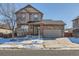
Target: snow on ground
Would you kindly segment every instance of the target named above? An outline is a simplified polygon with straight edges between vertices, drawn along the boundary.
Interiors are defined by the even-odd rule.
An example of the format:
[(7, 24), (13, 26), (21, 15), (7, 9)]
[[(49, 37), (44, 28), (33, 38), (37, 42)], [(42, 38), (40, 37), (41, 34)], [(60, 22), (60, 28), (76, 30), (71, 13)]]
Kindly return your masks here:
[(18, 43), (22, 44), (26, 44), (28, 45), (32, 44), (32, 40), (25, 40), (21, 42)]
[(39, 43), (34, 43), (34, 42), (38, 42), (39, 40), (38, 41), (36, 40), (33, 42), (33, 40), (25, 40), (21, 42), (7, 42), (3, 44), (0, 44), (0, 48), (25, 48), (38, 49), (67, 49), (67, 50), (72, 48), (73, 49), (79, 49), (79, 44), (73, 43), (72, 42), (70, 39), (70, 38), (65, 37), (63, 38), (57, 38), (54, 40), (50, 39), (52, 40), (42, 40), (43, 43), (37, 44)]
[(63, 45), (64, 46), (71, 48), (78, 48), (79, 46), (79, 44), (73, 43), (68, 39), (70, 38), (60, 38), (56, 39), (58, 43)]
[[(52, 48), (56, 49), (67, 48), (65, 49), (72, 48), (79, 48), (79, 44), (73, 43), (69, 40), (70, 39), (65, 37), (63, 38), (57, 38), (54, 40), (50, 39), (52, 40), (44, 40), (43, 39), (44, 43), (38, 44), (33, 44), (32, 46), (32, 41), (27, 40), (29, 41), (22, 41), (24, 42), (22, 43), (27, 45), (24, 45), (25, 48), (29, 47), (27, 48), (40, 48), (38, 49), (42, 48), (49, 49), (49, 48), (54, 49)], [(31, 45), (29, 45), (30, 42)], [(26, 44), (27, 42), (28, 44)]]
[(56, 49), (60, 49), (65, 48), (63, 49), (67, 48), (65, 49), (70, 48), (79, 48), (79, 44), (73, 43), (71, 42), (69, 38), (63, 37), (65, 38), (56, 38), (56, 40), (43, 40), (46, 42), (43, 44), (44, 48), (49, 48), (54, 49), (52, 48)]
[(10, 45), (2, 44), (1, 46), (0, 44), (0, 48), (16, 48), (18, 46), (14, 45)]

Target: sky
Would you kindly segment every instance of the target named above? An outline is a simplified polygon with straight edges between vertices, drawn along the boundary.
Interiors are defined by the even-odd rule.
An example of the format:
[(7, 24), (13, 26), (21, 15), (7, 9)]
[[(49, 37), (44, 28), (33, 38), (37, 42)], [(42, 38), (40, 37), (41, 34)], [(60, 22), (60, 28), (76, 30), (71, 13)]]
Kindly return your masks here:
[[(65, 3), (35, 3), (31, 4), (30, 2), (31, 5), (41, 11), (44, 15), (43, 19), (49, 19), (56, 20), (60, 20), (64, 21), (66, 25), (65, 24), (65, 28), (72, 28), (72, 20), (75, 19), (78, 15), (79, 17), (79, 4), (75, 3), (69, 3), (71, 4)], [(21, 7), (22, 8), (28, 4), (24, 4), (20, 3), (22, 4), (16, 4), (17, 9), (18, 11)]]
[(56, 20), (60, 20), (64, 21), (65, 25), (66, 23), (65, 28), (72, 28), (72, 20), (76, 18), (78, 15), (79, 17), (79, 4), (77, 3), (69, 3), (71, 4), (65, 3), (35, 3), (31, 4), (31, 3), (26, 4), (28, 3), (17, 3), (15, 4), (16, 6), (17, 11), (18, 10), (28, 5), (29, 4), (33, 5), (32, 6), (39, 10), (44, 14), (43, 19), (49, 19)]

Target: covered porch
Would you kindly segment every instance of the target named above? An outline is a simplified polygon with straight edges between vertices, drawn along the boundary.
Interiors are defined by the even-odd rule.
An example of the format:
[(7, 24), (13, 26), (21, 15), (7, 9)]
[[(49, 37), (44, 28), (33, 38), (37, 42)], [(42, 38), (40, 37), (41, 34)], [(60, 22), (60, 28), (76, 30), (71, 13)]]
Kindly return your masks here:
[(44, 24), (41, 22), (33, 22), (35, 23), (30, 23), (28, 24), (29, 28), (29, 34), (34, 35), (38, 35), (43, 36)]

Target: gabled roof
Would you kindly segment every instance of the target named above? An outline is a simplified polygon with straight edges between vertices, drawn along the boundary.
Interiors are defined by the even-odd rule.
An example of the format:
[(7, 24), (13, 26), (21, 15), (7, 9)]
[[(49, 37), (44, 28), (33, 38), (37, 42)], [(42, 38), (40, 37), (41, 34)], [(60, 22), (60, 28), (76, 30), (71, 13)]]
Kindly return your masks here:
[(30, 5), (28, 5), (26, 6), (25, 7), (20, 9), (21, 10), (16, 11), (15, 14), (27, 8), (32, 8), (42, 14), (44, 14), (32, 6)]
[(44, 24), (59, 24), (64, 25), (65, 23), (63, 21), (59, 20), (43, 20)]

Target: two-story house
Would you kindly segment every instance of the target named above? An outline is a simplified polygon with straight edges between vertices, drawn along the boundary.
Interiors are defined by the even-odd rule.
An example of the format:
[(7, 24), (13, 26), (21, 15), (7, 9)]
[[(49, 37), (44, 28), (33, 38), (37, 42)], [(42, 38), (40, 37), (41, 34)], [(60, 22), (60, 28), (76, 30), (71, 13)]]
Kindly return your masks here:
[(79, 16), (77, 17), (73, 20), (73, 34), (75, 37), (79, 37)]
[(27, 5), (27, 6), (17, 11), (16, 14), (17, 22), (16, 20), (17, 26), (17, 30), (16, 30), (17, 32), (17, 36), (21, 36), (32, 35), (39, 35), (39, 34), (44, 37), (63, 37), (64, 33), (64, 22), (60, 20), (57, 21), (53, 20), (44, 20), (43, 17), (43, 13), (38, 10), (30, 5)]
[[(27, 5), (27, 6), (19, 10), (19, 11), (16, 12), (16, 17), (17, 17), (17, 20), (16, 23), (17, 23), (17, 34), (18, 36), (21, 36), (21, 35), (26, 35), (26, 34), (35, 34), (35, 33), (32, 32), (37, 32), (36, 30), (33, 30), (32, 28), (37, 29), (37, 26), (36, 27), (31, 26), (30, 23), (38, 22), (42, 20), (42, 17), (43, 17), (43, 13), (33, 7), (31, 5)], [(37, 33), (36, 34), (37, 34)]]

